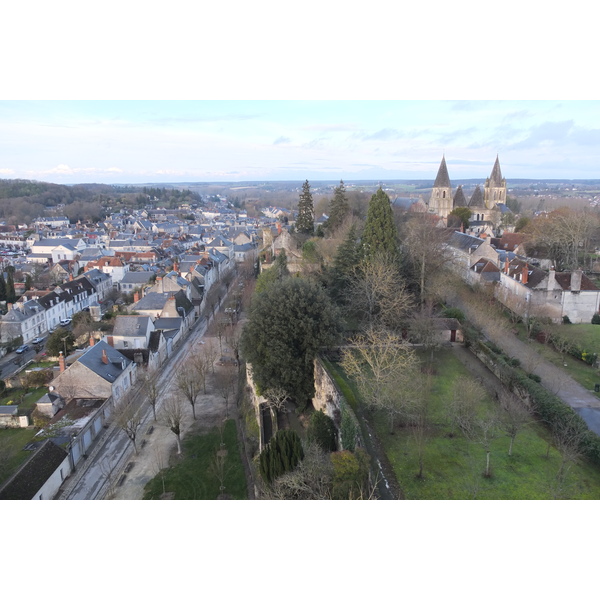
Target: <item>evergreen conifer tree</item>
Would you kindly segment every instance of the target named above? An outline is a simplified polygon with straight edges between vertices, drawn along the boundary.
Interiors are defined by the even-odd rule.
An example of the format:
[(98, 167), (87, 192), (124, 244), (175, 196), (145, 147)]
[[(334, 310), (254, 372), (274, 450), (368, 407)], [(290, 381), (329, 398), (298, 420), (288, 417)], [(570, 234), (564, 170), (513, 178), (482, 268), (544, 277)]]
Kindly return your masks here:
[(362, 237), (361, 243), (362, 257), (368, 260), (377, 255), (385, 254), (395, 258), (399, 256), (399, 247), (397, 230), (394, 220), (390, 199), (380, 186), (377, 191), (371, 198), (368, 208), (365, 226)]
[(349, 205), (343, 180), (340, 180), (340, 185), (334, 189), (334, 196), (330, 203), (329, 212), (329, 217), (327, 223), (327, 230), (332, 233), (340, 226), (349, 212)]
[(4, 272), (0, 273), (0, 301), (6, 301), (6, 282), (4, 276)]
[(298, 206), (298, 215), (296, 223), (296, 229), (298, 233), (312, 235), (314, 232), (314, 209), (312, 195), (309, 182), (306, 180), (302, 187), (302, 191), (300, 195)]
[(14, 284), (14, 280), (12, 271), (10, 268), (7, 270), (6, 291), (6, 301), (9, 303), (13, 303), (17, 300)]
[(339, 247), (334, 257), (333, 264), (331, 284), (334, 297), (338, 298), (343, 295), (343, 291), (350, 278), (355, 267), (359, 261), (356, 227), (353, 224), (350, 228), (346, 237)]

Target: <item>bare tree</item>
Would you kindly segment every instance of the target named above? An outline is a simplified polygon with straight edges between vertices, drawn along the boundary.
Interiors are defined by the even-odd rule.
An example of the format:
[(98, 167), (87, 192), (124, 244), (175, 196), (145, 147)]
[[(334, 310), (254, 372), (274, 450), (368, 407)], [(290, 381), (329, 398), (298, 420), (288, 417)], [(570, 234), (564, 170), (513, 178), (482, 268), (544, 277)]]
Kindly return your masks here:
[(113, 411), (114, 421), (119, 428), (127, 435), (133, 446), (135, 453), (138, 454), (136, 442), (138, 431), (142, 423), (141, 402), (134, 398), (125, 397), (116, 406)]
[(574, 414), (571, 417), (553, 426), (553, 438), (554, 444), (560, 454), (560, 463), (555, 477), (554, 494), (557, 498), (565, 496), (567, 478), (572, 466), (580, 460), (582, 453), (582, 443), (586, 432), (579, 422), (578, 415)]
[(502, 411), (502, 416), (500, 420), (500, 427), (510, 439), (508, 455), (512, 457), (512, 452), (516, 436), (522, 429), (532, 421), (532, 409), (527, 406), (514, 395), (502, 392), (498, 397)]
[(202, 347), (198, 352), (203, 354), (205, 362), (207, 366), (207, 373), (209, 367), (214, 375), (215, 372), (215, 362), (219, 356), (218, 349), (213, 339), (208, 339), (202, 346)]
[(476, 418), (469, 423), (469, 427), (464, 432), (467, 438), (471, 441), (481, 445), (484, 449), (486, 456), (486, 464), (484, 474), (485, 477), (491, 477), (491, 466), (490, 462), (491, 452), (491, 443), (498, 437), (499, 433), (498, 420), (497, 415), (493, 414), (489, 414), (484, 417)]
[(204, 379), (196, 367), (195, 361), (189, 360), (178, 370), (175, 380), (176, 388), (183, 398), (189, 402), (192, 408), (193, 419), (196, 420), (195, 404), (204, 384)]
[(153, 417), (154, 421), (157, 421), (157, 407), (160, 396), (159, 383), (159, 377), (160, 373), (157, 369), (146, 373), (143, 380), (142, 385), (153, 411)]
[(363, 399), (368, 406), (382, 410), (388, 414), (391, 434), (394, 430), (395, 418), (406, 416), (409, 405), (419, 392), (421, 375), (420, 370), (420, 361), (413, 348), (398, 335), (388, 330), (371, 328), (367, 332), (352, 339), (350, 346), (343, 350), (342, 366), (348, 375), (355, 381)]
[(447, 409), (448, 416), (452, 427), (452, 435), (457, 427), (465, 435), (471, 429), (476, 418), (479, 407), (485, 396), (485, 391), (482, 385), (470, 377), (464, 376), (460, 376), (456, 378), (453, 387), (453, 395)]
[(414, 301), (401, 275), (397, 264), (391, 257), (384, 254), (380, 254), (368, 260), (362, 261), (354, 270), (348, 290), (349, 306), (366, 320), (369, 327), (382, 326), (397, 328), (414, 306)]
[(269, 489), (264, 492), (266, 498), (281, 500), (287, 499), (310, 500), (318, 500), (331, 499), (333, 476), (333, 467), (329, 455), (316, 444), (308, 444), (305, 450), (304, 458), (293, 471), (286, 473), (274, 480)]
[(171, 396), (164, 401), (162, 408), (162, 413), (161, 420), (172, 432), (176, 436), (177, 444), (177, 454), (181, 454), (181, 439), (182, 427), (184, 420), (184, 413), (180, 398), (177, 396)]
[(287, 401), (289, 397), (288, 393), (284, 389), (280, 387), (273, 387), (265, 391), (263, 395), (267, 400), (269, 407), (279, 412), (285, 411)]
[(229, 419), (229, 402), (233, 397), (235, 392), (237, 376), (237, 371), (226, 370), (217, 374), (216, 383), (217, 387), (222, 398), (224, 399), (226, 412), (225, 415), (225, 419)]
[(429, 351), (429, 358), (430, 368), (433, 367), (435, 351), (441, 348), (443, 344), (441, 333), (436, 321), (429, 310), (423, 309), (413, 314), (409, 320), (409, 332), (412, 340), (416, 343), (421, 344), (425, 349)]
[(417, 475), (418, 479), (423, 479), (425, 451), (431, 432), (430, 415), (430, 393), (431, 381), (428, 377), (427, 380), (423, 381), (424, 386), (419, 393), (415, 395), (414, 400), (410, 408), (409, 419), (411, 425), (413, 438), (416, 446), (419, 467), (419, 471)]
[(451, 234), (451, 230), (436, 227), (427, 214), (420, 214), (416, 213), (403, 224), (401, 237), (404, 241), (403, 252), (412, 268), (414, 278), (418, 284), (420, 305), (424, 305), (428, 297), (433, 298), (438, 295), (439, 286), (434, 281), (441, 273), (448, 272), (447, 265), (449, 258), (445, 250), (445, 245)]

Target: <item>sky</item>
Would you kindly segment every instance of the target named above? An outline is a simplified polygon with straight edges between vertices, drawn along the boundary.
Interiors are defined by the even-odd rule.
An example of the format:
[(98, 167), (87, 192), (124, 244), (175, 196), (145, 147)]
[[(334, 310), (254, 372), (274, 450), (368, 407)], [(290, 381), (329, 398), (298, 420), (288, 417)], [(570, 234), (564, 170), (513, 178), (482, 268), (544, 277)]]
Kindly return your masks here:
[(0, 100), (0, 178), (23, 178), (59, 183), (138, 183), (207, 181), (224, 182), (270, 180), (434, 179), (443, 154), (446, 158), (451, 179), (488, 177), (497, 154), (506, 180), (522, 178), (600, 179), (600, 101), (434, 100), (269, 100), (126, 100), (122, 101)]

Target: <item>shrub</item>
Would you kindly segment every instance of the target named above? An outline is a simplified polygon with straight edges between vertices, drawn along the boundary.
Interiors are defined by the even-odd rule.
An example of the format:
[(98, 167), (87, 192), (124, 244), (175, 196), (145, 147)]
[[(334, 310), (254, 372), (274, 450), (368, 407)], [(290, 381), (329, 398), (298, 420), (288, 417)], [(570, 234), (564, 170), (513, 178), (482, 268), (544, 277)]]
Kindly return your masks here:
[(600, 315), (599, 313), (595, 313), (592, 318), (591, 323), (594, 324), (600, 324)]
[(327, 415), (321, 411), (315, 411), (310, 418), (307, 429), (307, 441), (316, 443), (323, 450), (327, 452), (332, 452), (336, 450), (337, 446), (337, 434), (335, 425), (332, 419)]
[(346, 499), (356, 499), (366, 497), (368, 492), (369, 470), (369, 458), (367, 453), (359, 447), (354, 453), (347, 450), (333, 453), (331, 456), (334, 472), (333, 483), (332, 498), (341, 500)]
[[(562, 319), (564, 325), (565, 324), (571, 324), (570, 317), (569, 319), (568, 315), (564, 315)], [(594, 322), (592, 317), (592, 323)], [(599, 322), (600, 324), (600, 319)]]
[(279, 430), (261, 453), (259, 459), (259, 466), (260, 472), (264, 479), (269, 483), (285, 473), (293, 470), (304, 457), (304, 453), (299, 436), (294, 430)]
[(541, 378), (539, 375), (532, 373), (527, 374), (528, 378), (538, 383), (541, 383)]
[(442, 314), (446, 318), (455, 318), (462, 323), (465, 319), (464, 313), (461, 309), (454, 307), (449, 307), (444, 309)]

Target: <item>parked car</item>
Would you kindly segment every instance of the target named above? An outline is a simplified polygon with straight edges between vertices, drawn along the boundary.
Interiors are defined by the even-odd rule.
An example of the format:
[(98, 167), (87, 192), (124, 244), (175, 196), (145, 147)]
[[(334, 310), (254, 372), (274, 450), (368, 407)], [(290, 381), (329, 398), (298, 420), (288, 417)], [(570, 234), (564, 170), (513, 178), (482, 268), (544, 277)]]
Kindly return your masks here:
[(37, 337), (32, 340), (32, 344), (37, 345), (37, 344), (41, 344), (44, 340), (44, 338), (42, 337)]
[(72, 319), (68, 318), (60, 321), (60, 324), (63, 326), (69, 325), (71, 323)]
[(21, 345), (16, 351), (17, 354), (21, 354), (29, 350), (29, 346), (27, 345)]

